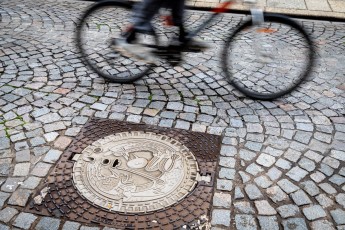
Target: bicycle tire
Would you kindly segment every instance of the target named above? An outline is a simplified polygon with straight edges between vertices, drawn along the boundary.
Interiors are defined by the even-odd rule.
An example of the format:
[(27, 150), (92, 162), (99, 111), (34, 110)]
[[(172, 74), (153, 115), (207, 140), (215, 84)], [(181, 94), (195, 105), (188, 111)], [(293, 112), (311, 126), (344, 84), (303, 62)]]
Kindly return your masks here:
[[(124, 55), (111, 49), (111, 39), (118, 38), (124, 33), (123, 29), (125, 24), (130, 24), (133, 5), (131, 2), (118, 0), (106, 0), (92, 5), (84, 12), (77, 24), (76, 39), (76, 43), (84, 61), (95, 73), (112, 82), (119, 83), (130, 83), (144, 76), (149, 72), (153, 65)], [(154, 35), (154, 43), (157, 44), (157, 37)], [(91, 47), (92, 44), (96, 47)]]
[[(262, 29), (256, 28), (251, 19), (242, 24), (230, 35), (226, 41), (222, 55), (222, 68), (229, 83), (246, 96), (253, 99), (266, 100), (273, 100), (289, 93), (297, 87), (309, 76), (314, 64), (314, 46), (312, 40), (302, 26), (293, 20), (283, 15), (271, 14), (264, 13), (264, 22), (277, 29), (272, 29), (264, 27)], [(287, 57), (283, 58), (283, 70), (272, 70), (276, 73), (271, 75), (282, 75), (280, 79), (275, 79), (266, 72), (270, 72), (257, 62), (253, 61), (248, 62), (246, 66), (239, 61), (234, 60), (235, 58), (230, 57), (232, 52), (237, 49), (236, 45), (242, 43), (243, 46), (254, 44), (253, 41), (245, 40), (251, 38), (247, 35), (252, 29), (256, 33), (267, 33), (265, 39), (276, 42), (282, 42), (280, 49), (285, 50), (296, 47), (297, 49), (285, 54)], [(297, 72), (298, 68), (286, 67), (289, 64), (300, 67), (300, 73), (296, 75), (296, 79), (292, 80), (292, 83), (285, 88), (284, 80), (290, 80), (287, 76), (289, 68), (291, 72)], [(236, 57), (241, 59), (241, 55), (245, 55), (248, 60), (251, 59), (251, 54), (245, 52), (250, 51), (242, 47), (238, 47), (241, 53)], [(293, 34), (283, 35), (282, 39), (272, 37), (277, 35), (279, 30)], [(277, 90), (273, 91), (272, 83), (277, 83)], [(248, 73), (251, 68), (256, 71), (252, 74)], [(270, 63), (269, 68), (274, 69), (274, 64)], [(258, 76), (258, 80), (252, 79), (254, 75)], [(303, 67), (298, 65), (302, 65), (301, 56), (304, 60)], [(266, 73), (267, 80), (262, 80)], [(291, 60), (284, 60), (291, 57)], [(273, 46), (270, 42), (268, 46)], [(237, 65), (236, 68), (231, 65)], [(271, 59), (275, 62), (279, 61)], [(280, 71), (282, 73), (276, 74)], [(239, 81), (237, 78), (241, 78)], [(266, 81), (267, 85), (264, 84)]]

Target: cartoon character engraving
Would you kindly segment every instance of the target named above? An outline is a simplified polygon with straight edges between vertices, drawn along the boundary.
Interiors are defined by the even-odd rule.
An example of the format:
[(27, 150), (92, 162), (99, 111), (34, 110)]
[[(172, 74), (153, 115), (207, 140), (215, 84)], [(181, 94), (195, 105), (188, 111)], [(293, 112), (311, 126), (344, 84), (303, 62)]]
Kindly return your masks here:
[(102, 149), (98, 147), (89, 152), (89, 154), (82, 159), (87, 163), (87, 174), (92, 186), (100, 190), (105, 195), (110, 195), (114, 200), (130, 201), (134, 201), (143, 196), (147, 198), (163, 195), (169, 185), (167, 180), (173, 178), (178, 181), (180, 174), (175, 171), (180, 171), (183, 166), (183, 160), (173, 148), (165, 146), (157, 142), (151, 141), (142, 141), (131, 140), (133, 141), (120, 144), (114, 146), (110, 145), (106, 146)]
[(87, 199), (94, 204), (112, 211), (120, 212), (141, 213), (166, 207), (173, 204), (178, 200), (182, 199), (197, 183), (195, 179), (199, 170), (194, 155), (184, 145), (168, 136), (151, 133), (139, 132), (122, 132), (99, 139), (84, 149), (80, 155), (76, 155), (72, 158), (75, 162), (73, 169), (73, 181), (79, 192)]

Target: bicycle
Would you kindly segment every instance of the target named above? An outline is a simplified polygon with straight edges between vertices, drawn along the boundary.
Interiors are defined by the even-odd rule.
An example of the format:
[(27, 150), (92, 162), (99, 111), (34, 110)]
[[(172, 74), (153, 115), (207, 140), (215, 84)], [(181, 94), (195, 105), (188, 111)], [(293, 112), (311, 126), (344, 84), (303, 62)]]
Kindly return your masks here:
[[(226, 39), (222, 53), (222, 70), (229, 83), (245, 95), (253, 99), (270, 100), (280, 97), (291, 92), (307, 78), (312, 70), (314, 63), (314, 44), (305, 30), (300, 24), (286, 16), (275, 14), (265, 13), (259, 10), (252, 10), (252, 15), (238, 26)], [(77, 25), (77, 45), (86, 63), (91, 69), (104, 78), (117, 83), (130, 83), (149, 73), (154, 64), (114, 51), (110, 46), (113, 40), (122, 36), (126, 31), (126, 25), (130, 24), (131, 13), (134, 3), (122, 0), (107, 0), (92, 5), (85, 11)], [(142, 35), (141, 44), (151, 48), (160, 61), (168, 60), (173, 66), (181, 61), (182, 52), (198, 52), (187, 48), (188, 44), (178, 46), (169, 44), (163, 44), (159, 34), (155, 33), (151, 35)], [(232, 4), (233, 0), (221, 3), (219, 7), (213, 9), (208, 18), (188, 35), (193, 38), (210, 25), (218, 15), (227, 12), (227, 8)]]

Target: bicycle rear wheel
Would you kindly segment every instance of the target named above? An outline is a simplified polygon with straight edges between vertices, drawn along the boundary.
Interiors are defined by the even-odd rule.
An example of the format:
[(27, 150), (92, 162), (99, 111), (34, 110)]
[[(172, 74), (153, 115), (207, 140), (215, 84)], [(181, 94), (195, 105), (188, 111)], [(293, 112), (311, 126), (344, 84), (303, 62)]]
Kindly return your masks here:
[[(131, 23), (132, 13), (132, 4), (126, 1), (104, 1), (95, 4), (88, 8), (81, 18), (77, 26), (76, 41), (79, 49), (86, 64), (94, 71), (101, 76), (113, 82), (120, 83), (130, 83), (146, 75), (153, 65), (121, 53), (112, 48), (111, 46), (113, 39), (120, 38), (126, 31)], [(141, 35), (145, 37), (147, 43), (156, 44), (157, 41), (155, 36)]]
[(250, 20), (239, 26), (227, 40), (223, 52), (223, 57), (222, 62), (223, 70), (228, 80), (234, 87), (247, 96), (254, 99), (267, 100), (271, 100), (282, 96), (294, 90), (310, 73), (314, 62), (314, 50), (312, 42), (305, 30), (296, 22), (284, 16), (271, 14), (265, 14), (263, 23), (256, 25)]

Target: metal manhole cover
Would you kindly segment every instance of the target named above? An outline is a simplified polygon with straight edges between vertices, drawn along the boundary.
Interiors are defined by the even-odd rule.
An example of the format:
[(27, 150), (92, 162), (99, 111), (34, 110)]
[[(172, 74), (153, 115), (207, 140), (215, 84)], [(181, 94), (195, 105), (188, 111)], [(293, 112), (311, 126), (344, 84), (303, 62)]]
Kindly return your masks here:
[(182, 199), (193, 190), (197, 182), (197, 178), (199, 170), (198, 165), (194, 156), (188, 148), (179, 142), (167, 136), (153, 133), (140, 132), (124, 132), (107, 136), (94, 142), (83, 150), (81, 154), (75, 155), (73, 159), (76, 160), (73, 169), (73, 180), (76, 187), (83, 196), (94, 204), (115, 212), (135, 213), (155, 211), (170, 206)]
[[(168, 230), (179, 229), (183, 226), (200, 226), (207, 223), (207, 219), (210, 215), (215, 173), (216, 175), (221, 142), (220, 136), (182, 130), (104, 119), (93, 118), (89, 121), (65, 151), (52, 170), (46, 178), (33, 194), (32, 198), (24, 210), (39, 215), (53, 216), (79, 222), (123, 229), (161, 229)], [(142, 139), (144, 143), (139, 144), (137, 139)], [(152, 198), (158, 198), (155, 202)], [(183, 166), (184, 170), (178, 168)], [(123, 139), (125, 135), (127, 140)]]

